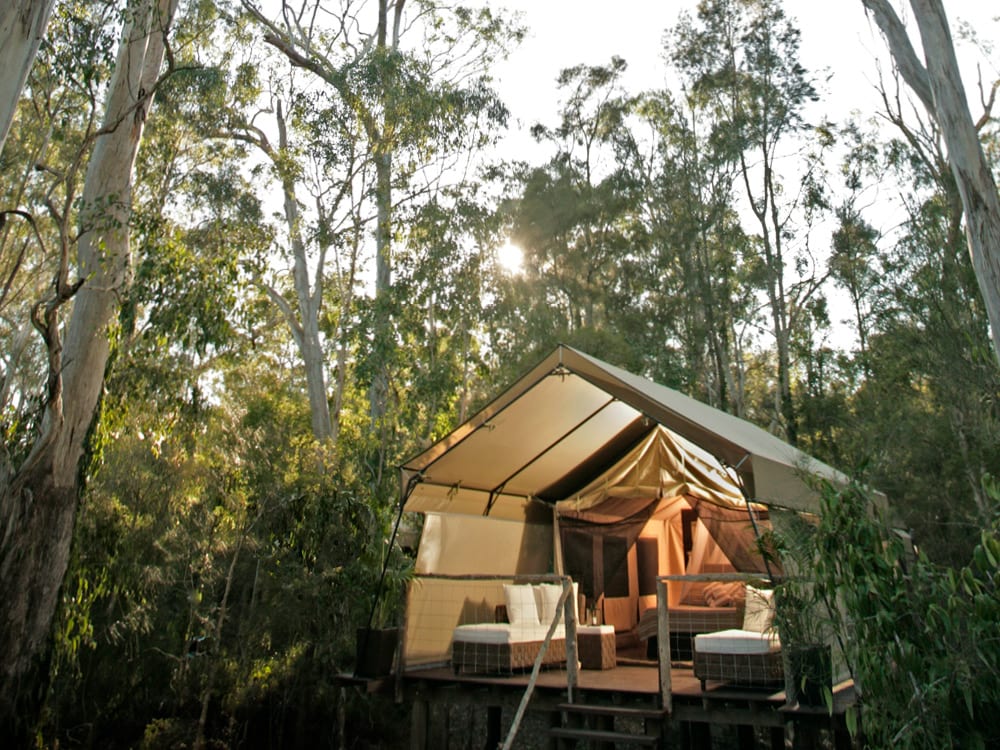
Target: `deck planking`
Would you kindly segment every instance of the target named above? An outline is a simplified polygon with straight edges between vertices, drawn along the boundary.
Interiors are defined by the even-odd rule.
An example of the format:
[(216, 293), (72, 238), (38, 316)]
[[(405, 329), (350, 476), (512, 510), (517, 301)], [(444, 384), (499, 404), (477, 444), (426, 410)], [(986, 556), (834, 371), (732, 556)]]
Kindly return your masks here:
[[(642, 694), (657, 696), (660, 692), (657, 667), (653, 666), (620, 665), (606, 670), (579, 670), (578, 675), (578, 688), (584, 690)], [(671, 673), (672, 694), (676, 697), (687, 698), (747, 699), (780, 704), (785, 702), (784, 690), (773, 690), (729, 687), (724, 683), (709, 682), (703, 692), (700, 682), (689, 668), (672, 668)], [(440, 682), (514, 687), (526, 687), (530, 678), (530, 672), (501, 675), (466, 673), (456, 675), (450, 667), (434, 667), (421, 669), (410, 669), (405, 672), (405, 678)], [(565, 689), (567, 685), (567, 673), (561, 669), (547, 669), (539, 673), (537, 685), (544, 688)]]
[[(761, 706), (766, 705), (785, 714), (825, 714), (827, 709), (788, 706), (784, 689), (734, 686), (723, 682), (708, 681), (704, 692), (690, 668), (676, 667), (671, 670), (672, 697), (683, 701), (719, 703), (744, 702)], [(659, 694), (658, 671), (655, 666), (620, 665), (608, 670), (579, 670), (578, 675), (578, 689), (582, 691), (631, 695), (635, 698), (647, 697), (656, 698)], [(421, 681), (443, 685), (488, 686), (497, 689), (524, 689), (530, 680), (530, 671), (511, 675), (455, 674), (451, 667), (408, 669), (404, 674), (405, 681)], [(853, 683), (849, 680), (833, 686), (834, 714), (842, 714), (855, 700)], [(549, 690), (565, 690), (567, 686), (567, 673), (561, 669), (547, 669), (539, 673), (537, 687)]]

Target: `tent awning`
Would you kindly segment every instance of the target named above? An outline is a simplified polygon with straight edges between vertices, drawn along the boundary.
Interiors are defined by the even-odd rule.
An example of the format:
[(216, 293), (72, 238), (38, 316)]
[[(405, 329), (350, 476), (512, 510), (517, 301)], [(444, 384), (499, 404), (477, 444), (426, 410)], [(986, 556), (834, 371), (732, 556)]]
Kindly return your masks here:
[(818, 497), (809, 477), (817, 477), (842, 485), (848, 477), (750, 423), (563, 345), (450, 435), (401, 465), (403, 482), (420, 477), (405, 505), (407, 511), (471, 513), (526, 520), (537, 500), (552, 502), (573, 496), (615, 464), (661, 424), (683, 449), (689, 462), (713, 467), (709, 474), (741, 482), (747, 496), (756, 501), (809, 512), (818, 511)]

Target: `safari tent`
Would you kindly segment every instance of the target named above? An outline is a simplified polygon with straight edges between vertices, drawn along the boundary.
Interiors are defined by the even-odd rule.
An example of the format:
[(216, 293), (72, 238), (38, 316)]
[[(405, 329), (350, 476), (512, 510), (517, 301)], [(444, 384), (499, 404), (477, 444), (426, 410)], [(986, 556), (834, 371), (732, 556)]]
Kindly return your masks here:
[[(774, 508), (816, 513), (818, 500), (812, 476), (843, 484), (847, 477), (752, 424), (566, 346), (561, 346), (464, 424), (401, 467), (405, 511), (425, 514), (414, 577), (408, 593), (404, 659), (407, 667), (447, 662), (451, 632), (458, 624), (489, 618), (503, 593), (494, 577), (568, 573), (578, 584), (589, 608), (599, 608), (600, 619), (621, 634), (634, 633), (644, 610), (655, 607), (656, 576), (718, 571), (770, 573), (756, 543)], [(670, 588), (671, 606), (690, 595), (690, 584)]]

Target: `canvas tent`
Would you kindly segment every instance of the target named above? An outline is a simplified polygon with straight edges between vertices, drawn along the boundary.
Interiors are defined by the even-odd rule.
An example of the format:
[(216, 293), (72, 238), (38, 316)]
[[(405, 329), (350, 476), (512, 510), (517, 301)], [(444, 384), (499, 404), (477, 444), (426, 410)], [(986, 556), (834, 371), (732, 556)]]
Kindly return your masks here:
[[(478, 596), (465, 581), (460, 602), (449, 604), (453, 584), (440, 579), (420, 580), (421, 574), (472, 574), (519, 575), (570, 572), (590, 598), (602, 597), (606, 619), (622, 629), (634, 626), (643, 607), (656, 604), (650, 584), (656, 575), (685, 573), (717, 563), (741, 571), (764, 571), (755, 543), (756, 521), (765, 522), (767, 505), (815, 513), (819, 502), (810, 475), (843, 484), (847, 477), (754, 425), (568, 347), (561, 346), (466, 423), (401, 467), (406, 511), (426, 514), (416, 565), (417, 579), (409, 592), (406, 655), (409, 663), (439, 659), (458, 620), (477, 616), (469, 608)], [(481, 600), (488, 604), (490, 586), (484, 585)]]

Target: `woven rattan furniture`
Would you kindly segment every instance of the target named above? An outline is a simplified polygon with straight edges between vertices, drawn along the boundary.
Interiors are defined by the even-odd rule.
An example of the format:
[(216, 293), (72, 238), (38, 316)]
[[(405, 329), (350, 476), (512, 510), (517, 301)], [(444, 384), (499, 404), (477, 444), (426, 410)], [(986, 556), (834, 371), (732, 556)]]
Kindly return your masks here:
[(783, 682), (784, 676), (783, 662), (780, 651), (772, 654), (727, 654), (705, 653), (694, 651), (693, 670), (696, 677), (700, 679), (703, 692), (708, 680), (719, 681), (745, 686), (771, 686)]
[(598, 670), (613, 669), (616, 665), (616, 643), (614, 627), (609, 625), (596, 625), (592, 626), (577, 626), (577, 640), (580, 664), (583, 669)]
[[(741, 627), (744, 613), (742, 606), (713, 607), (689, 605), (679, 605), (669, 609), (670, 654), (672, 661), (687, 662), (692, 660), (692, 639), (695, 634)], [(647, 609), (643, 612), (638, 625), (638, 637), (647, 641), (647, 656), (652, 659), (657, 658), (658, 629), (656, 607)]]
[[(521, 642), (501, 643), (483, 643), (464, 641), (458, 635), (452, 642), (452, 667), (455, 674), (465, 673), (494, 674), (511, 674), (517, 671), (531, 668), (542, 646), (544, 639)], [(551, 639), (541, 664), (548, 666), (565, 664), (566, 659), (565, 637)]]
[(708, 680), (721, 681), (737, 685), (760, 686), (783, 682), (783, 664), (780, 639), (775, 631), (761, 632), (742, 629), (733, 629), (719, 632), (695, 635), (694, 643), (693, 666), (694, 675), (701, 681), (703, 691)]

